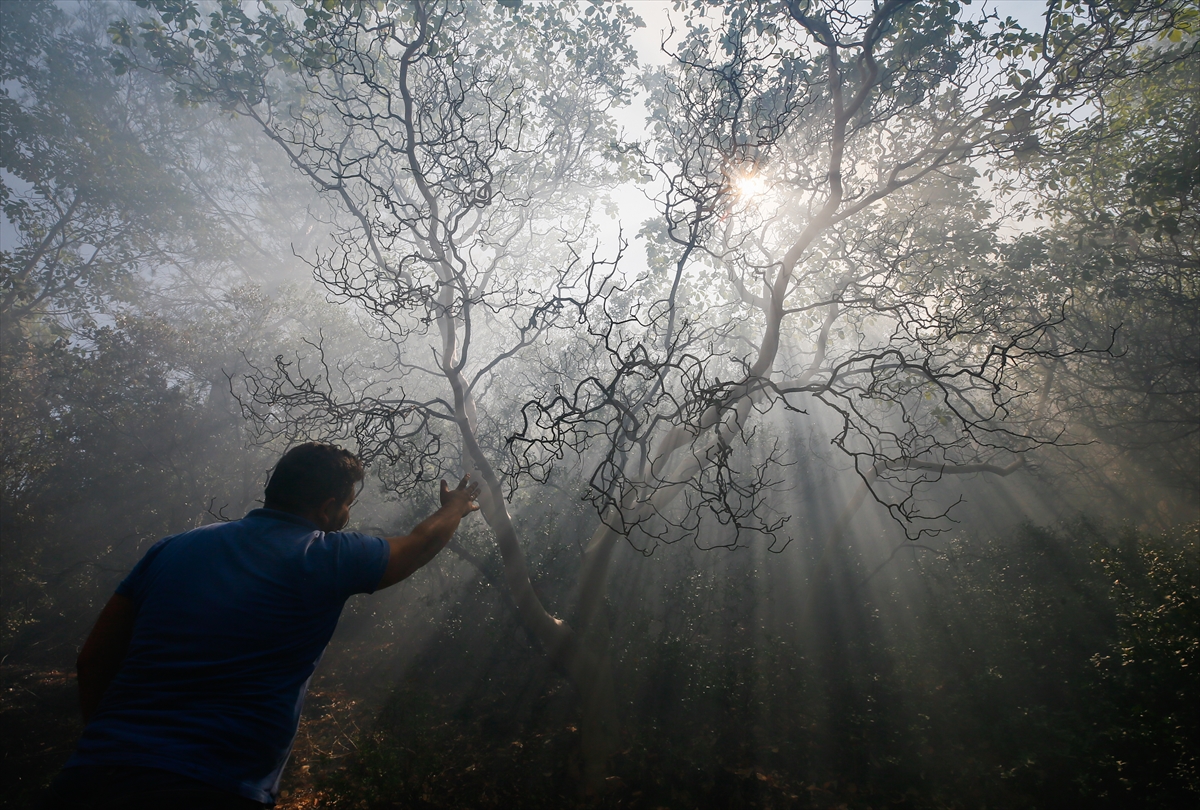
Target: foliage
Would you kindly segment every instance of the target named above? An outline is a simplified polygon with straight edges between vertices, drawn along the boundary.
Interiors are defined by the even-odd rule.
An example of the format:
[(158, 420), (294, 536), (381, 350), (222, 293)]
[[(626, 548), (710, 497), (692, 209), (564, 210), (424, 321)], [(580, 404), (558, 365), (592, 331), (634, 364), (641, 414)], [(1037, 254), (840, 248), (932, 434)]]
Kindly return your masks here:
[[(1007, 263), (1022, 273), (1071, 292), (1071, 313), (1063, 332), (1071, 341), (1102, 345), (1115, 339), (1114, 356), (1048, 364), (1060, 426), (1086, 440), (1095, 438), (1129, 458), (1182, 503), (1193, 501), (1200, 479), (1194, 460), (1200, 452), (1200, 411), (1197, 406), (1200, 377), (1200, 338), (1196, 316), (1200, 309), (1200, 264), (1197, 190), (1200, 179), (1200, 110), (1195, 101), (1200, 91), (1200, 67), (1191, 38), (1163, 51), (1173, 58), (1152, 68), (1137, 69), (1103, 95), (1088, 118), (1045, 139), (1041, 154), (1031, 157), (1021, 171), (1041, 189), (1038, 210), (1055, 224), (1019, 238), (1007, 249)], [(1136, 476), (1121, 476), (1119, 487), (1137, 493), (1142, 487)]]
[[(267, 459), (246, 451), (236, 413), (222, 397), (220, 362), (230, 360), (219, 349), (243, 324), (216, 321), (167, 324), (164, 319), (126, 314), (103, 326), (75, 330), (79, 344), (60, 339), (29, 343), (6, 357), (3, 391), (4, 487), (0, 495), (0, 535), (3, 541), (0, 571), (0, 644), (6, 700), (0, 710), (3, 715), (5, 806), (26, 807), (71, 752), (78, 733), (76, 684), (71, 674), (74, 656), (105, 600), (152, 541), (217, 517), (213, 514), (246, 506), (260, 489)], [(259, 316), (263, 310), (246, 307), (243, 314)]]
[(157, 116), (152, 90), (141, 77), (116, 80), (107, 62), (108, 48), (94, 40), (85, 23), (71, 18), (51, 2), (6, 3), (0, 55), (0, 202), (10, 235), (0, 253), (0, 315), (5, 343), (17, 339), (28, 320), (46, 314), (43, 327), (64, 335), (72, 319), (88, 321), (114, 301), (132, 300), (136, 274), (162, 261), (186, 239), (187, 228), (200, 226), (175, 158), (181, 145), (170, 116)]
[[(994, 773), (1018, 795), (1040, 795), (1058, 803), (1121, 807), (1133, 800), (1162, 807), (1186, 805), (1197, 796), (1195, 712), (1187, 695), (1197, 686), (1193, 663), (1198, 632), (1198, 534), (1195, 526), (1160, 537), (1141, 536), (1127, 529), (1107, 532), (1084, 522), (1057, 532), (1028, 528), (1009, 541), (957, 546), (944, 563), (921, 566), (942, 581), (945, 597), (934, 602), (931, 626), (944, 622), (948, 631), (941, 641), (931, 636), (931, 663), (957, 660), (962, 677), (941, 708), (939, 736), (961, 749), (985, 741), (998, 766)], [(963, 726), (952, 712), (970, 717), (987, 731)], [(928, 673), (930, 664), (910, 663)]]
[[(12, 663), (71, 654), (95, 608), (148, 542), (213, 517), (206, 510), (243, 507), (261, 484), (258, 454), (249, 453), (224, 371), (234, 372), (269, 342), (335, 321), (299, 293), (274, 304), (260, 286), (277, 289), (287, 269), (279, 257), (290, 237), (315, 231), (310, 198), (289, 189), (284, 176), (233, 125), (175, 106), (166, 84), (150, 74), (113, 75), (105, 30), (115, 7), (99, 3), (65, 9), (47, 1), (3, 5), (0, 107), (4, 244), (0, 256), (0, 348), (5, 378), (0, 394), (0, 517), (3, 540), (3, 651)], [(271, 204), (271, 183), (288, 198)]]
[[(171, 420), (181, 401), (164, 382), (172, 374), (169, 364), (155, 364), (154, 343), (164, 330), (148, 320), (111, 321), (114, 312), (146, 289), (138, 277), (166, 259), (170, 241), (193, 211), (172, 160), (179, 145), (169, 117), (154, 115), (154, 90), (139, 79), (115, 80), (104, 57), (108, 49), (96, 40), (94, 20), (69, 16), (53, 3), (5, 4), (0, 93), (0, 175), (6, 240), (0, 255), (0, 350), (6, 377), (0, 395), (0, 448), (3, 470), (0, 517), (3, 522), (5, 654), (30, 643), (60, 643), (38, 623), (76, 613), (95, 596), (87, 587), (73, 593), (64, 583), (94, 577), (84, 561), (98, 562), (104, 548), (128, 539), (126, 526), (110, 531), (98, 530), (120, 508), (129, 509), (155, 490), (124, 489), (104, 466), (116, 457), (145, 462), (156, 453), (148, 448), (127, 448), (139, 418)], [(92, 536), (99, 546), (79, 555), (77, 531)], [(96, 501), (80, 495), (80, 488), (102, 489), (115, 484)], [(71, 515), (72, 508), (104, 506), (94, 515)]]
[[(627, 605), (616, 648), (628, 723), (608, 781), (590, 797), (572, 791), (578, 760), (577, 714), (547, 672), (529, 669), (510, 644), (494, 642), (519, 631), (509, 612), (493, 608), (496, 592), (480, 582), (463, 590), (440, 639), (408, 668), (408, 675), (364, 734), (349, 765), (322, 776), (323, 807), (492, 806), (552, 807), (685, 806), (701, 808), (871, 806), (943, 807), (1122, 806), (1185, 807), (1196, 799), (1196, 657), (1200, 636), (1200, 536), (1196, 527), (1156, 537), (1079, 522), (1054, 531), (1028, 527), (1005, 538), (959, 538), (942, 556), (921, 560), (889, 584), (844, 601), (837, 609), (787, 613), (787, 621), (771, 620), (771, 602), (788, 600), (748, 564), (724, 569), (701, 557), (640, 586), (640, 605)], [(464, 668), (461, 649), (483, 656)], [(836, 587), (816, 578), (810, 588)], [(479, 610), (483, 627), (468, 617)]]
[[(14, 441), (6, 449), (3, 528), (5, 544), (5, 652), (28, 654), (30, 644), (74, 645), (108, 590), (135, 561), (146, 542), (209, 519), (205, 507), (241, 506), (260, 483), (256, 467), (265, 463), (241, 451), (243, 441), (234, 412), (222, 398), (219, 357), (206, 356), (211, 341), (202, 324), (171, 326), (158, 319), (121, 316), (111, 325), (88, 330), (86, 347), (61, 342), (30, 348), (13, 360), (14, 374), (5, 386), (6, 436)], [(45, 620), (61, 625), (60, 633), (46, 635)]]
[(1097, 778), (1100, 787), (1120, 796), (1122, 790), (1154, 797), (1162, 805), (1193, 800), (1200, 792), (1200, 712), (1193, 697), (1200, 686), (1200, 632), (1200, 527), (1191, 527), (1177, 545), (1130, 538), (1100, 558), (1116, 609), (1117, 637), (1109, 649), (1094, 656), (1093, 662), (1100, 672), (1102, 688), (1122, 714), (1122, 721), (1101, 728), (1103, 779)]

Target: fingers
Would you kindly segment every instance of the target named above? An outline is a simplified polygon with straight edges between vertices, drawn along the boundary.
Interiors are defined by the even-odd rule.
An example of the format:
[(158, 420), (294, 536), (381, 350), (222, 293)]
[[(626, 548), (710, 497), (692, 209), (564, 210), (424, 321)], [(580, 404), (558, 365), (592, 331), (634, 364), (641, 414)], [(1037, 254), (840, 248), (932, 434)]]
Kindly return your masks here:
[[(461, 480), (453, 492), (465, 495), (464, 514), (478, 510), (480, 507), (476, 500), (481, 488), (479, 483), (470, 481), (471, 476), (468, 472)], [(441, 480), (441, 486), (442, 502), (446, 503), (452, 492), (445, 480)]]
[(460, 490), (465, 490), (468, 495), (473, 499), (480, 491), (481, 486), (478, 482), (470, 483), (471, 476), (468, 472), (461, 480), (457, 488)]

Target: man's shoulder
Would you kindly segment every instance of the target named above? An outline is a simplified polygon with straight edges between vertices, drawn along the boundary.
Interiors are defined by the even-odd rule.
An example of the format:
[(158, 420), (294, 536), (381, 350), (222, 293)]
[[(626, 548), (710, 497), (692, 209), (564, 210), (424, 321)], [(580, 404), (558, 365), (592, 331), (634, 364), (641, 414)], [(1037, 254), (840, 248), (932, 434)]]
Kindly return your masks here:
[(193, 528), (164, 538), (151, 547), (150, 551), (156, 551), (164, 547), (173, 545), (179, 548), (197, 543), (217, 542), (252, 535), (266, 536), (283, 530), (290, 534), (301, 534), (314, 530), (286, 521), (282, 521), (269, 514), (257, 514), (274, 511), (270, 510), (255, 509), (240, 519), (218, 521)]
[(240, 532), (251, 527), (247, 520), (248, 516), (240, 519), (230, 520), (223, 520), (207, 524), (164, 538), (160, 543), (169, 543), (178, 539), (189, 538), (202, 538), (208, 536)]
[(250, 511), (239, 521), (234, 522), (244, 524), (282, 524), (311, 532), (320, 530), (311, 520), (293, 513), (271, 508), (261, 507)]
[(220, 521), (204, 525), (182, 533), (174, 537), (200, 537), (216, 535), (255, 534), (274, 534), (303, 535), (318, 532), (318, 528), (309, 520), (292, 514), (271, 509), (259, 508), (252, 510), (240, 519)]

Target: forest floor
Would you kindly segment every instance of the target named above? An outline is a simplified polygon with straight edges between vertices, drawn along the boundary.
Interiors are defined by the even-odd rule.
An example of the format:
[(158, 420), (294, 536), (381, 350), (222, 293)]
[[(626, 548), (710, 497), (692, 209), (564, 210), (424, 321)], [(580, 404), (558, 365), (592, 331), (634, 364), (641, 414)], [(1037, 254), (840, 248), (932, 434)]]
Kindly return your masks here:
[[(34, 806), (43, 789), (71, 755), (81, 730), (75, 672), (63, 669), (0, 665), (0, 786), (0, 809), (21, 810)], [(319, 807), (323, 795), (314, 776), (332, 774), (355, 751), (362, 724), (370, 723), (371, 710), (367, 704), (347, 691), (343, 684), (328, 682), (318, 673), (309, 692), (293, 752), (286, 771), (279, 808), (285, 810)]]
[[(757, 765), (743, 761), (731, 750), (732, 760), (706, 773), (668, 751), (652, 750), (635, 742), (614, 757), (610, 776), (598, 790), (581, 792), (579, 738), (569, 694), (554, 688), (539, 697), (542, 723), (522, 728), (490, 714), (455, 719), (449, 714), (433, 721), (451, 701), (428, 683), (407, 682), (382, 708), (379, 701), (387, 688), (362, 679), (379, 667), (379, 650), (363, 650), (354, 645), (333, 650), (312, 684), (278, 802), (278, 810), (315, 810), (319, 808), (625, 808), (647, 810), (722, 807), (839, 809), (934, 806), (911, 795), (875, 796), (848, 782), (801, 783), (788, 776), (785, 763)], [(74, 672), (3, 665), (0, 706), (0, 809), (28, 810), (71, 753), (80, 729)], [(403, 771), (406, 761), (386, 762), (385, 748), (372, 746), (373, 729), (394, 721), (408, 703), (420, 706), (411, 719), (435, 724), (414, 732), (412, 759), (420, 761), (411, 773), (380, 773), (377, 769), (392, 764)], [(404, 786), (389, 797), (388, 784)], [(549, 715), (562, 715), (548, 729)], [(361, 751), (365, 740), (372, 750)]]
[[(0, 665), (0, 800), (0, 809), (21, 810), (34, 806), (43, 789), (71, 755), (82, 727), (79, 715), (75, 672), (65, 670)], [(319, 675), (310, 691), (278, 807), (287, 810), (318, 807), (322, 793), (316, 787), (315, 773), (332, 773), (355, 749), (360, 723), (370, 720), (361, 703), (336, 684), (321, 684)]]

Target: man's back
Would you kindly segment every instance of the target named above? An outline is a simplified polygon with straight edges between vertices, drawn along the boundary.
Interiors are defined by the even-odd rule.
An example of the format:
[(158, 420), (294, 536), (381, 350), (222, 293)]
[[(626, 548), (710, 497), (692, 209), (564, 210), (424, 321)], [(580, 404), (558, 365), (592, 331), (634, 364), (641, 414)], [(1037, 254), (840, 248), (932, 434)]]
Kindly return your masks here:
[(172, 807), (211, 810), (272, 805), (297, 728), (306, 686), (331, 636), (346, 597), (395, 585), (432, 560), (447, 544), (463, 517), (479, 508), (475, 500), (480, 488), (465, 476), (454, 490), (440, 482), (441, 506), (405, 535), (382, 538), (344, 532), (365, 468), (353, 454), (333, 444), (307, 442), (290, 448), (273, 468), (263, 495), (268, 508), (253, 511), (240, 521), (205, 527), (161, 541), (150, 549), (102, 609), (77, 658), (80, 706), (86, 726), (77, 751), (45, 792), (43, 810), (112, 810), (117, 807)]
[(291, 748), (307, 682), (333, 632), (346, 597), (375, 590), (387, 565), (389, 550), (385, 540), (352, 533), (323, 533), (305, 517), (261, 508), (239, 521), (209, 526), (169, 538), (154, 546), (116, 591), (132, 601), (138, 613), (126, 658), (79, 743), (78, 753), (67, 766), (132, 764), (169, 770), (258, 801), (270, 801)]

